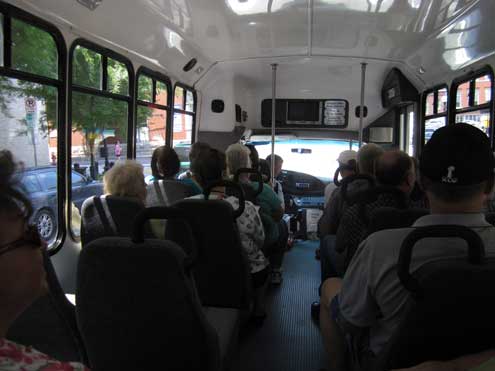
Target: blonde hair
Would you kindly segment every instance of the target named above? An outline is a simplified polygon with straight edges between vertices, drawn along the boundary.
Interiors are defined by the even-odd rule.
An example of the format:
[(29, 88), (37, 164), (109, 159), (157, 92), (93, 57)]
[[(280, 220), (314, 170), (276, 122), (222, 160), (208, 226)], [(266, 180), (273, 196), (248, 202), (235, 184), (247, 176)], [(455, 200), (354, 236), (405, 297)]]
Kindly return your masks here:
[(229, 146), (226, 151), (225, 155), (226, 155), (227, 170), (229, 175), (235, 175), (236, 171), (241, 168), (251, 168), (250, 152), (249, 148), (241, 144), (237, 143)]
[(133, 160), (118, 161), (113, 167), (106, 172), (103, 178), (104, 186), (104, 193), (116, 196), (134, 198), (136, 198), (144, 203), (146, 196), (146, 185), (144, 180), (143, 167), (141, 164)]

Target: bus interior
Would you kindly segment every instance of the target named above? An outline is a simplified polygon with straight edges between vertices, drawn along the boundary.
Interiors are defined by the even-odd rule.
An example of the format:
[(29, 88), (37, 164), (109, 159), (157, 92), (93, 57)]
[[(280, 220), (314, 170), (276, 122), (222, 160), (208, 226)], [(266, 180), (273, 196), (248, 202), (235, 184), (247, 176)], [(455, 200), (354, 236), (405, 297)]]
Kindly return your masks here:
[[(336, 180), (337, 157), (344, 150), (358, 150), (363, 143), (375, 143), (386, 149), (398, 148), (416, 159), (436, 129), (463, 121), (485, 132), (493, 148), (495, 36), (490, 25), (495, 15), (494, 0), (33, 0), (1, 0), (0, 5), (0, 149), (8, 149), (23, 166), (22, 183), (34, 207), (33, 222), (48, 245), (51, 263), (73, 317), (78, 310), (77, 289), (83, 273), (77, 271), (82, 250), (81, 208), (85, 200), (103, 194), (103, 174), (117, 162), (132, 159), (143, 165), (146, 182), (152, 182), (151, 155), (158, 146), (173, 146), (179, 157), (183, 174), (189, 170), (191, 145), (201, 141), (223, 152), (233, 143), (253, 144), (262, 160), (274, 152), (283, 158), (283, 168), (278, 178), (284, 189), (285, 217), (293, 244), (284, 256), (282, 284), (268, 287), (266, 317), (261, 327), (236, 325), (230, 359), (224, 358), (223, 370), (325, 370), (329, 360), (322, 343), (320, 332), (310, 313), (311, 303), (319, 300), (320, 268), (314, 252), (318, 248), (317, 223), (325, 204), (324, 188)], [(43, 349), (43, 337), (58, 336), (46, 325), (19, 329), (24, 339)], [(138, 339), (172, 344), (176, 339), (158, 339)], [(166, 358), (158, 360), (157, 365), (169, 370)], [(204, 225), (214, 221), (216, 216), (205, 214)], [(91, 355), (96, 345), (80, 344)], [(68, 351), (63, 348), (53, 356), (65, 357)], [(76, 360), (89, 363), (83, 356)]]

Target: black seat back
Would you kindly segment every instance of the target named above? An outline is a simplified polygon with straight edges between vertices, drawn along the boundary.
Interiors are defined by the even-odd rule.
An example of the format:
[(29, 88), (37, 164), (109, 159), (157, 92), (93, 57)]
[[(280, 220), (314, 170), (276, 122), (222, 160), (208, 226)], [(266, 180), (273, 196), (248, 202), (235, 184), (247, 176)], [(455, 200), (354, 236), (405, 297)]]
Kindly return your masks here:
[(393, 200), (393, 204), (400, 209), (404, 209), (408, 206), (407, 204), (406, 195), (400, 190), (394, 187), (384, 186), (377, 186), (356, 194), (353, 200), (358, 206), (359, 210), (358, 213), (360, 218), (367, 227), (370, 222), (370, 216), (367, 210), (367, 206), (373, 203), (378, 200), (382, 196), (389, 197)]
[(370, 188), (374, 188), (376, 184), (375, 179), (371, 176), (364, 174), (355, 174), (345, 178), (340, 182), (341, 186), (341, 195), (344, 202), (347, 206), (353, 205), (356, 201), (350, 193), (349, 191), (349, 187), (353, 182), (361, 180), (367, 182)]
[(485, 218), (488, 223), (495, 226), (495, 212), (489, 212), (485, 213)]
[[(180, 201), (174, 205), (185, 213), (188, 223), (191, 227), (196, 245), (197, 257), (194, 269), (194, 275), (201, 301), (206, 306), (240, 308), (245, 308), (249, 305), (251, 293), (250, 271), (248, 259), (242, 247), (236, 222), (236, 218), (242, 214), (244, 207), (244, 201), (242, 189), (235, 183), (227, 181), (223, 181), (211, 185), (205, 189), (205, 199), (189, 199)], [(225, 185), (236, 189), (239, 197), (240, 209), (235, 211), (228, 202), (221, 200), (208, 200), (211, 189), (220, 185)], [(170, 222), (167, 231), (167, 239), (177, 240), (177, 235), (180, 235), (181, 223)]]
[[(486, 257), (482, 240), (476, 232), (466, 227), (449, 225), (416, 228), (403, 242), (398, 263), (398, 274), (402, 284), (411, 294), (404, 317), (384, 351), (377, 359), (374, 369), (379, 370), (408, 367), (430, 360), (446, 360), (492, 348), (495, 344), (495, 321), (493, 315), (495, 311), (495, 298), (493, 294), (493, 288), (495, 284), (495, 259)], [(409, 272), (413, 248), (416, 242), (422, 239), (432, 237), (456, 237), (467, 241), (467, 257), (455, 259), (439, 260), (425, 264), (412, 274)]]
[(192, 190), (190, 186), (184, 183), (174, 180), (158, 180), (147, 186), (147, 193), (146, 204), (148, 207), (157, 206), (169, 206), (173, 204), (178, 201), (191, 196), (192, 194)]
[(97, 238), (113, 236), (125, 237), (130, 236), (135, 216), (144, 209), (144, 205), (130, 198), (111, 196), (95, 196), (84, 201), (81, 210), (81, 216), (82, 220), (81, 227), (81, 241), (83, 246)]
[(370, 234), (381, 230), (390, 229), (403, 228), (410, 227), (416, 220), (425, 215), (429, 214), (429, 210), (425, 209), (400, 209), (389, 207), (383, 207), (372, 211), (370, 214), (370, 222), (368, 226), (368, 234)]
[[(244, 195), (245, 200), (252, 202), (254, 204), (258, 204), (257, 197), (262, 193), (264, 185), (262, 176), (260, 172), (254, 169), (250, 168), (239, 168), (234, 176), (233, 181), (238, 184), (243, 189)], [(258, 183), (258, 188), (254, 189), (250, 184), (246, 184), (239, 181), (241, 174), (251, 174), (250, 180)], [(229, 195), (236, 195), (235, 191), (228, 187), (226, 193)]]
[(181, 214), (177, 210), (165, 208), (153, 208), (151, 214), (148, 208), (139, 214), (132, 238), (107, 237), (94, 240), (82, 250), (78, 267), (77, 298), (77, 316), (87, 348), (92, 370), (154, 370), (160, 367), (169, 370), (219, 370), (219, 342), (215, 331), (207, 322), (197, 295), (191, 275), (191, 262), (180, 247), (173, 242), (154, 239), (143, 239), (143, 222), (150, 218), (180, 218)]
[(45, 250), (43, 258), (47, 281), (50, 292), (39, 298), (18, 317), (8, 331), (7, 338), (20, 344), (32, 346), (36, 349), (60, 361), (73, 361), (88, 364), (85, 348), (77, 325), (74, 305), (68, 301), (59, 282), (49, 256)]

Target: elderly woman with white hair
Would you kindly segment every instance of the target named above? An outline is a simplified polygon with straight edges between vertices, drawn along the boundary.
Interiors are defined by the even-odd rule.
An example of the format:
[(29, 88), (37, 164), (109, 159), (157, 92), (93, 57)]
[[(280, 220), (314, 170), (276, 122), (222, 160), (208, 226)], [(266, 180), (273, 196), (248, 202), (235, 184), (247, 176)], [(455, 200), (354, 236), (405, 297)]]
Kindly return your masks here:
[[(269, 185), (263, 183), (263, 191), (256, 197), (256, 202), (260, 207), (260, 214), (265, 231), (265, 252), (269, 257), (272, 268), (272, 283), (277, 284), (281, 283), (282, 277), (281, 272), (281, 268), (285, 246), (280, 224), (284, 213), (281, 202)], [(250, 149), (240, 143), (236, 143), (229, 146), (226, 151), (227, 172), (229, 176), (234, 176), (239, 169), (244, 168), (251, 168)], [(243, 183), (247, 184), (254, 189), (258, 189), (258, 183), (250, 182), (248, 174), (241, 174), (239, 180)]]
[(110, 195), (129, 198), (138, 201), (144, 205), (146, 198), (146, 184), (144, 180), (143, 167), (141, 164), (133, 160), (118, 161), (113, 167), (106, 172), (103, 178), (104, 188), (104, 193)]

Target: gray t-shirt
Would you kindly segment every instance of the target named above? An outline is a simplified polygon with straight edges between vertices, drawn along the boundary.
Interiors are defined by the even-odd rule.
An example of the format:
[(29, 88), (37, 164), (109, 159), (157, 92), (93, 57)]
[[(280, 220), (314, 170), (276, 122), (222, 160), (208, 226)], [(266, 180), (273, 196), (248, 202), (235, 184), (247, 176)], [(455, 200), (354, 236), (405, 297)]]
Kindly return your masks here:
[[(453, 224), (467, 226), (478, 232), (484, 243), (487, 257), (495, 257), (495, 228), (486, 221), (483, 214), (433, 214), (419, 218), (411, 228), (380, 231), (371, 235), (361, 243), (343, 279), (342, 287), (339, 297), (340, 311), (344, 319), (354, 326), (363, 327), (370, 327), (370, 348), (377, 355), (389, 339), (402, 318), (409, 294), (399, 281), (396, 268), (401, 245), (406, 236), (416, 227), (443, 224)], [(418, 241), (414, 248), (411, 264), (411, 273), (426, 263), (444, 259), (457, 258), (467, 256), (467, 246), (463, 240), (455, 238), (431, 238)]]

